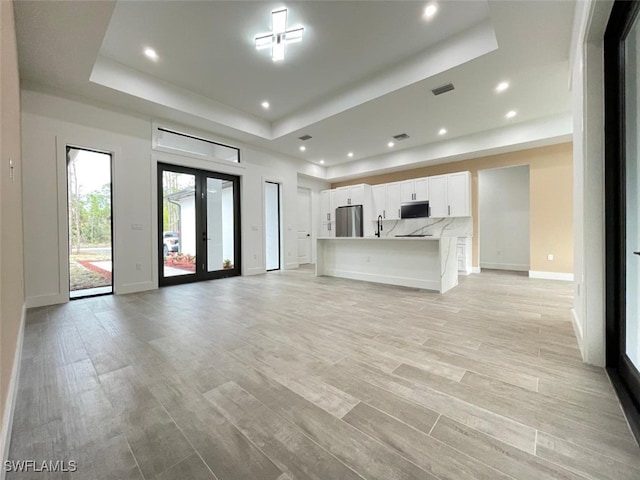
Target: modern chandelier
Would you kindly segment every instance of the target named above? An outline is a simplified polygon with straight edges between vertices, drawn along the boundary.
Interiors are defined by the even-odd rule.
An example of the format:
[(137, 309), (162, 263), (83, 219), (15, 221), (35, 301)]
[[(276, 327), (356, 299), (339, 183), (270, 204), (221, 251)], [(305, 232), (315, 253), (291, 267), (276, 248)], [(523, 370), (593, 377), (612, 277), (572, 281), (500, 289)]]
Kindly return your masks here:
[(271, 48), (271, 52), (272, 60), (275, 62), (284, 60), (285, 54), (285, 44), (300, 42), (302, 39), (302, 35), (304, 28), (300, 26), (287, 30), (286, 24), (287, 22), (287, 9), (272, 11), (272, 32), (256, 36), (255, 39), (256, 50)]

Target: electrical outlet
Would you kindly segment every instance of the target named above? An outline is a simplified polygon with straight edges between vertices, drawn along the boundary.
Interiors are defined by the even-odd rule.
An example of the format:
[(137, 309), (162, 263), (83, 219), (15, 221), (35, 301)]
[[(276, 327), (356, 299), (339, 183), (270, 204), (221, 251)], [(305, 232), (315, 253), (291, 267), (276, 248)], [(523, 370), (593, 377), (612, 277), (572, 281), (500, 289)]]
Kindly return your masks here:
[(549, 261), (553, 261), (554, 257), (554, 255), (552, 254), (548, 254), (547, 256), (547, 260)]

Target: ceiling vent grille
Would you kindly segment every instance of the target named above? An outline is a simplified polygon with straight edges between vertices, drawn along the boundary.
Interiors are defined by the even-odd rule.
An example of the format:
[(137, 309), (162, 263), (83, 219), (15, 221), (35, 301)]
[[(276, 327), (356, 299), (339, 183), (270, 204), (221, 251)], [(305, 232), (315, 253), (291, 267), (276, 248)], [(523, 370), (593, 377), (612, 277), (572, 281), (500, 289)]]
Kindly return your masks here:
[(394, 135), (393, 138), (397, 141), (401, 141), (409, 138), (409, 135), (405, 133), (400, 133), (402, 134)]
[(313, 137), (307, 134), (305, 135), (304, 135), (300, 137), (297, 138), (302, 141), (306, 141), (312, 138)]
[(455, 88), (453, 84), (450, 83), (445, 85), (432, 89), (432, 93), (436, 96), (440, 95), (453, 90)]

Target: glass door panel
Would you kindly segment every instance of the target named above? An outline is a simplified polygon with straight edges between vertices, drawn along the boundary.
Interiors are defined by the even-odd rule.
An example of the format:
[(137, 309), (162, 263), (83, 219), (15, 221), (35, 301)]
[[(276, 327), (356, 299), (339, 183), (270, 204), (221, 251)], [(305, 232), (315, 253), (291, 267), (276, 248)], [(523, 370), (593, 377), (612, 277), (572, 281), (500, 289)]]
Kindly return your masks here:
[(637, 369), (640, 369), (640, 266), (640, 228), (639, 224), (640, 206), (640, 176), (638, 172), (638, 165), (640, 129), (638, 118), (640, 111), (640, 34), (637, 20), (633, 25), (625, 41), (625, 142), (626, 150), (625, 154), (626, 226), (625, 250), (626, 278), (626, 336), (625, 343), (627, 356)]
[(222, 270), (234, 270), (235, 247), (234, 243), (235, 229), (234, 194), (234, 185), (232, 181), (218, 178), (206, 177), (206, 227), (207, 257), (207, 271), (212, 272)]
[(74, 299), (91, 296), (113, 293), (112, 242), (112, 203), (111, 154), (67, 146), (68, 221), (70, 298)]
[(162, 173), (162, 238), (163, 242), (162, 249), (163, 260), (162, 265), (162, 277), (170, 277), (195, 275), (197, 255), (196, 236), (196, 175), (165, 170)]
[(265, 213), (266, 269), (268, 271), (278, 270), (281, 268), (280, 249), (280, 195), (279, 193), (280, 187), (279, 183), (265, 182)]

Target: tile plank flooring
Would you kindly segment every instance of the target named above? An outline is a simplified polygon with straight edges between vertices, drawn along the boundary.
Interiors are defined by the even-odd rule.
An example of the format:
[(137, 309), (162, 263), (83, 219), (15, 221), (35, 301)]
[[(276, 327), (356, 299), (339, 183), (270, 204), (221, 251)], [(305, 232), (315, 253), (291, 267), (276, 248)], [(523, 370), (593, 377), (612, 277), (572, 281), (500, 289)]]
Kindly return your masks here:
[(29, 311), (25, 331), (22, 365), (9, 460), (76, 460), (78, 472), (8, 473), (7, 479), (118, 479), (319, 480), (396, 479), (447, 480), (492, 479), (640, 480), (640, 450), (634, 442), (604, 370), (582, 363), (570, 321), (571, 285), (502, 272), (485, 272), (460, 279), (460, 286), (445, 294), (331, 278), (314, 278), (311, 267), (297, 270), (172, 287), (138, 294), (94, 298)]

